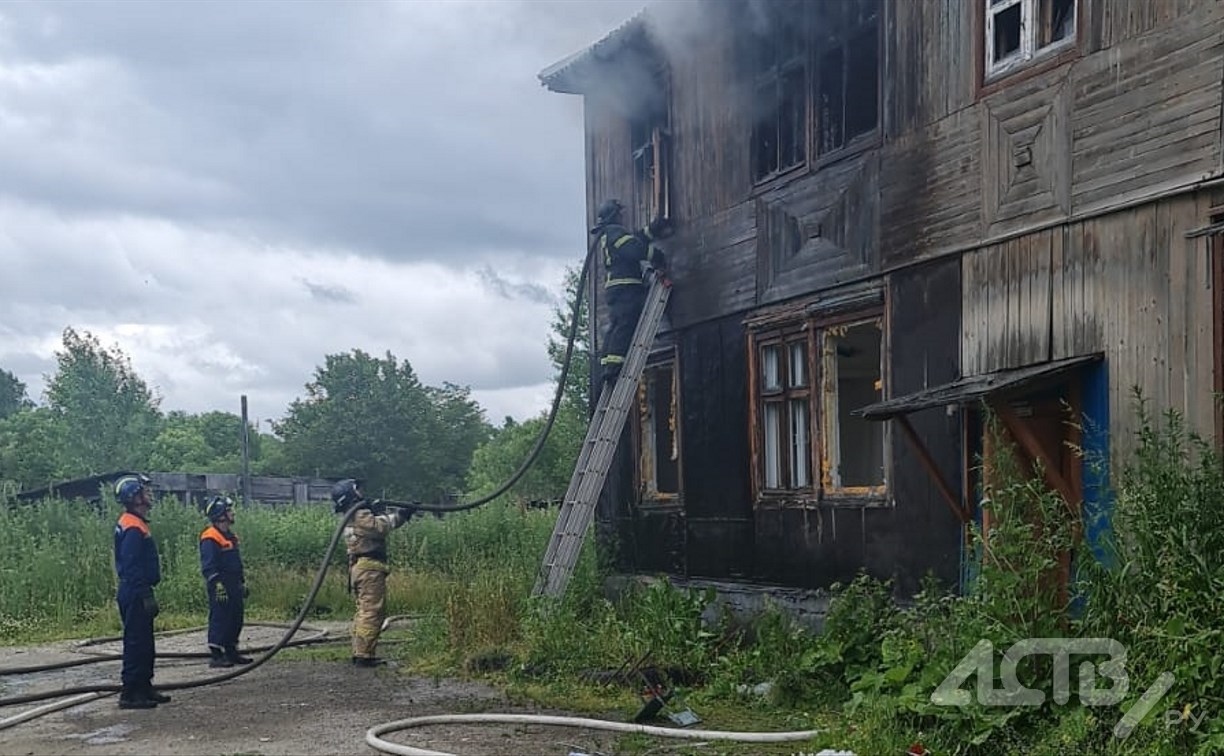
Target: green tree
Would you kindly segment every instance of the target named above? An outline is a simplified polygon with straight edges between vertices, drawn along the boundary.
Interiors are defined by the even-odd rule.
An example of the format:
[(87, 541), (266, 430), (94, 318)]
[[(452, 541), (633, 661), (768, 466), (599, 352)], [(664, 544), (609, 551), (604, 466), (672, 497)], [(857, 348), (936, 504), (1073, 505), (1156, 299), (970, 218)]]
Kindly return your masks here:
[[(204, 471), (220, 473), (241, 473), (241, 418), (236, 414), (218, 411), (192, 415), (179, 411), (172, 411), (166, 416), (162, 429), (153, 443), (148, 465), (151, 470)], [(261, 437), (255, 430), (250, 429), (250, 452), (253, 470), (260, 457)]]
[(26, 386), (12, 373), (6, 370), (0, 369), (0, 419), (6, 418), (23, 409), (27, 409), (33, 406), (26, 394)]
[[(590, 381), (591, 339), (588, 301), (584, 298), (579, 311), (578, 324), (570, 367), (566, 377), (564, 396), (565, 401), (587, 413), (590, 406)], [(548, 341), (548, 354), (556, 370), (555, 379), (559, 378), (564, 361), (567, 342), (575, 300), (579, 296), (578, 286), (581, 268), (570, 268), (566, 271), (564, 304), (562, 308), (554, 308), (553, 318), (551, 326), (553, 332)]]
[(117, 347), (104, 349), (94, 335), (68, 328), (63, 333), (63, 350), (56, 353), (57, 369), (48, 382), (47, 393), (48, 405), (62, 430), (62, 451), (63, 471), (70, 476), (82, 476), (108, 471), (142, 466), (147, 460), (160, 425), (159, 400), (134, 370), (127, 356)]
[(356, 477), (364, 481), (370, 494), (392, 498), (431, 497), (453, 485), (454, 470), (466, 470), (475, 449), (472, 412), (479, 409), (467, 398), (466, 388), (430, 389), (422, 384), (407, 360), (400, 363), (389, 351), (382, 360), (355, 349), (351, 353), (328, 355), (306, 387), (307, 397), (293, 401), (284, 420), (274, 426), (282, 439), (286, 465), (309, 474)]
[(0, 421), (0, 479), (14, 481), (20, 490), (38, 488), (64, 476), (61, 454), (63, 434), (62, 427), (51, 410), (46, 408), (36, 408), (16, 413)]
[[(519, 501), (560, 499), (567, 488), (587, 429), (589, 412), (590, 342), (586, 301), (579, 310), (579, 322), (570, 364), (556, 420), (537, 458), (530, 468), (508, 493)], [(474, 456), (468, 478), (468, 490), (475, 496), (487, 495), (508, 480), (527, 459), (547, 421), (547, 411), (520, 424), (508, 416), (493, 438), (479, 448)], [(564, 309), (555, 309), (547, 351), (555, 368), (554, 381), (560, 380), (581, 270), (569, 269), (566, 276)]]
[(433, 409), (432, 435), (437, 441), (431, 447), (426, 462), (435, 470), (439, 491), (419, 491), (423, 495), (451, 493), (461, 491), (475, 451), (493, 436), (492, 429), (485, 417), (483, 409), (470, 396), (470, 388), (446, 382), (442, 387), (427, 389)]

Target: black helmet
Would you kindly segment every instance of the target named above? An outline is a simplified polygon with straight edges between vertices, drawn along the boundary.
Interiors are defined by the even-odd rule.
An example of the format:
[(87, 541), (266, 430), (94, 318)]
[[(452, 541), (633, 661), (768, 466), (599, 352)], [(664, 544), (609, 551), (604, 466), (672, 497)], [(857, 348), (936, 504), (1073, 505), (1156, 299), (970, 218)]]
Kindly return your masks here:
[(618, 199), (613, 198), (607, 200), (601, 204), (597, 211), (596, 218), (596, 226), (601, 227), (620, 220), (624, 207)]
[(130, 507), (141, 492), (145, 490), (151, 481), (147, 476), (141, 474), (134, 476), (125, 476), (116, 481), (114, 490), (116, 498), (125, 508)]
[(227, 512), (233, 509), (234, 503), (229, 497), (223, 496), (215, 496), (209, 501), (204, 510), (205, 517), (212, 522), (216, 522), (224, 517)]
[(334, 512), (339, 513), (345, 512), (356, 503), (364, 498), (360, 490), (360, 483), (354, 479), (346, 479), (336, 483), (332, 489), (331, 495)]

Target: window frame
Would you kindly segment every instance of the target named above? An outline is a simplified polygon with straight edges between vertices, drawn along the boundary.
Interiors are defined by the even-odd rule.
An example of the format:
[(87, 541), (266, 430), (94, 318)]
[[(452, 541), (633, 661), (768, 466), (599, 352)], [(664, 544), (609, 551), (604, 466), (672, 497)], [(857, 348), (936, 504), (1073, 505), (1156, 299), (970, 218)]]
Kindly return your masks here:
[[(827, 46), (814, 39), (813, 29), (815, 21), (814, 1), (806, 0), (803, 5), (804, 50), (802, 56), (804, 107), (804, 132), (802, 140), (804, 159), (793, 165), (764, 173), (760, 172), (757, 145), (757, 125), (755, 121), (750, 125), (749, 144), (749, 171), (754, 193), (768, 190), (798, 175), (803, 175), (882, 145), (884, 109), (884, 76), (887, 65), (886, 30), (891, 3), (886, 0), (873, 0), (879, 6), (874, 18), (876, 38), (875, 54), (876, 66), (875, 118), (872, 128), (843, 142), (841, 146), (825, 152), (819, 150), (818, 132), (821, 127), (818, 110), (820, 68), (819, 61)], [(754, 56), (760, 39), (749, 33), (740, 57), (749, 61), (743, 70), (747, 70), (752, 108), (756, 107), (758, 92), (766, 82), (781, 87), (781, 65), (773, 67), (779, 72), (768, 76), (759, 75)], [(848, 50), (850, 41), (867, 28), (866, 24), (852, 25), (844, 23), (838, 37)], [(843, 83), (843, 100), (849, 65), (843, 61), (841, 76)], [(778, 94), (775, 99), (780, 104), (783, 98)]]
[[(1080, 57), (1083, 46), (1083, 36), (1086, 25), (1084, 0), (1072, 0), (1074, 19), (1074, 32), (1065, 38), (1039, 48), (1036, 43), (1039, 30), (1034, 24), (1025, 25), (1025, 20), (1038, 16), (1041, 0), (1001, 0), (1000, 7), (992, 9), (990, 0), (973, 0), (975, 4), (974, 14), (977, 82), (978, 97), (986, 96), (1003, 88), (1026, 80), (1059, 67)], [(1013, 6), (1021, 6), (1021, 26), (1020, 54), (1016, 59), (1000, 66), (992, 66), (994, 16)]]
[[(671, 349), (650, 356), (635, 391), (633, 434), (634, 468), (634, 480), (638, 506), (642, 508), (674, 508), (683, 505), (683, 447), (681, 427), (681, 386), (678, 356), (675, 350)], [(659, 492), (658, 487), (655, 439), (652, 426), (653, 415), (647, 413), (648, 376), (662, 369), (670, 370), (672, 378), (672, 395), (671, 408), (673, 420), (673, 442), (676, 454), (677, 492)]]
[[(886, 67), (885, 31), (888, 9), (891, 4), (885, 0), (879, 0), (877, 13), (875, 17), (876, 47), (876, 85), (875, 122), (872, 128), (848, 139), (843, 138), (842, 146), (825, 152), (819, 149), (818, 129), (822, 126), (818, 114), (820, 59), (828, 48), (819, 43), (811, 44), (812, 69), (816, 74), (809, 83), (809, 95), (812, 113), (810, 119), (809, 136), (813, 167), (818, 168), (856, 155), (882, 144), (882, 135), (884, 74)], [(856, 37), (866, 29), (866, 24), (853, 25), (843, 22), (840, 37), (846, 50), (850, 50), (850, 40)], [(846, 84), (850, 67), (848, 62), (842, 64), (843, 100), (847, 88)]]
[[(878, 367), (880, 394), (877, 401), (887, 398), (887, 323), (883, 310), (871, 314), (860, 312), (852, 316), (823, 324), (819, 330), (821, 403), (820, 412), (821, 416), (820, 425), (821, 439), (820, 454), (821, 488), (823, 497), (829, 499), (862, 500), (883, 499), (889, 496), (891, 474), (891, 439), (887, 423), (883, 429), (881, 462), (883, 469), (883, 483), (878, 486), (833, 486), (831, 480), (832, 461), (831, 454), (834, 446), (840, 447), (840, 419), (838, 409), (839, 395), (835, 388), (830, 392), (826, 392), (824, 387), (828, 376), (826, 345), (831, 330), (837, 328), (850, 328), (872, 323), (878, 324), (880, 336), (880, 363)], [(831, 398), (834, 411), (826, 404)], [(826, 438), (830, 439), (829, 443), (823, 443)]]
[[(797, 313), (788, 318), (779, 318), (748, 326), (746, 344), (749, 362), (749, 404), (751, 481), (754, 506), (848, 506), (871, 507), (892, 505), (892, 441), (890, 428), (884, 428), (883, 447), (884, 482), (882, 486), (833, 488), (825, 485), (827, 448), (826, 397), (824, 390), (823, 345), (827, 329), (875, 321), (880, 323), (880, 365), (881, 397), (888, 397), (888, 330), (887, 309), (883, 304), (834, 314), (811, 314)], [(807, 350), (807, 390), (808, 486), (793, 488), (770, 488), (766, 486), (765, 407), (765, 392), (763, 388), (763, 347), (797, 342), (801, 333)], [(782, 392), (780, 401), (785, 405), (793, 394)], [(778, 437), (790, 438), (784, 427)], [(787, 477), (790, 473), (784, 465), (780, 475)], [(789, 413), (783, 411), (782, 418), (789, 423)], [(780, 365), (779, 371), (784, 373), (787, 365)]]

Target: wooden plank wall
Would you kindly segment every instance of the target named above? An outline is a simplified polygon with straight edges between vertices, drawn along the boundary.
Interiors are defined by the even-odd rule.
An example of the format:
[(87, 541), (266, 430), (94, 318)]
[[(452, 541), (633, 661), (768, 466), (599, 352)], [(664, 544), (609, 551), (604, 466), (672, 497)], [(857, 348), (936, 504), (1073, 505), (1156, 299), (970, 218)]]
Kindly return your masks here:
[(962, 370), (968, 375), (1104, 351), (1110, 379), (1111, 439), (1115, 455), (1129, 451), (1134, 429), (1133, 387), (1139, 387), (1158, 412), (1168, 407), (1184, 414), (1194, 429), (1210, 437), (1213, 433), (1213, 314), (1210, 258), (1203, 239), (1186, 240), (1184, 234), (1207, 221), (1210, 199), (1204, 194), (1168, 199), (983, 248), (962, 258)]
[[(1115, 47), (1085, 58), (1075, 66), (1074, 79), (1072, 178), (1073, 206), (1076, 211), (1179, 179), (1196, 179), (1219, 168), (1220, 147), (1221, 57), (1224, 53), (1224, 36), (1219, 32), (1224, 21), (1224, 3), (1213, 2), (1137, 37), (1119, 42)], [(1143, 1), (1129, 4), (1165, 8), (1181, 3)], [(1131, 14), (1128, 19), (1149, 17)]]
[(1082, 0), (1088, 17), (1085, 38), (1086, 49), (1094, 52), (1142, 35), (1183, 15), (1191, 14), (1219, 0)]

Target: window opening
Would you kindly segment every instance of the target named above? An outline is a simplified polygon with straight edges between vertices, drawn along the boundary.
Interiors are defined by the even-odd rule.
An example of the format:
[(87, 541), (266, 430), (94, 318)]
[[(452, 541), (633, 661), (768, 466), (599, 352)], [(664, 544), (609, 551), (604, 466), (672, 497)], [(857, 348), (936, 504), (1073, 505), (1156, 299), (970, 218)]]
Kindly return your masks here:
[(882, 320), (878, 319), (828, 328), (823, 333), (822, 366), (823, 464), (822, 483), (829, 492), (856, 493), (879, 493), (886, 484), (884, 425), (851, 414), (853, 410), (878, 401), (882, 398)]

